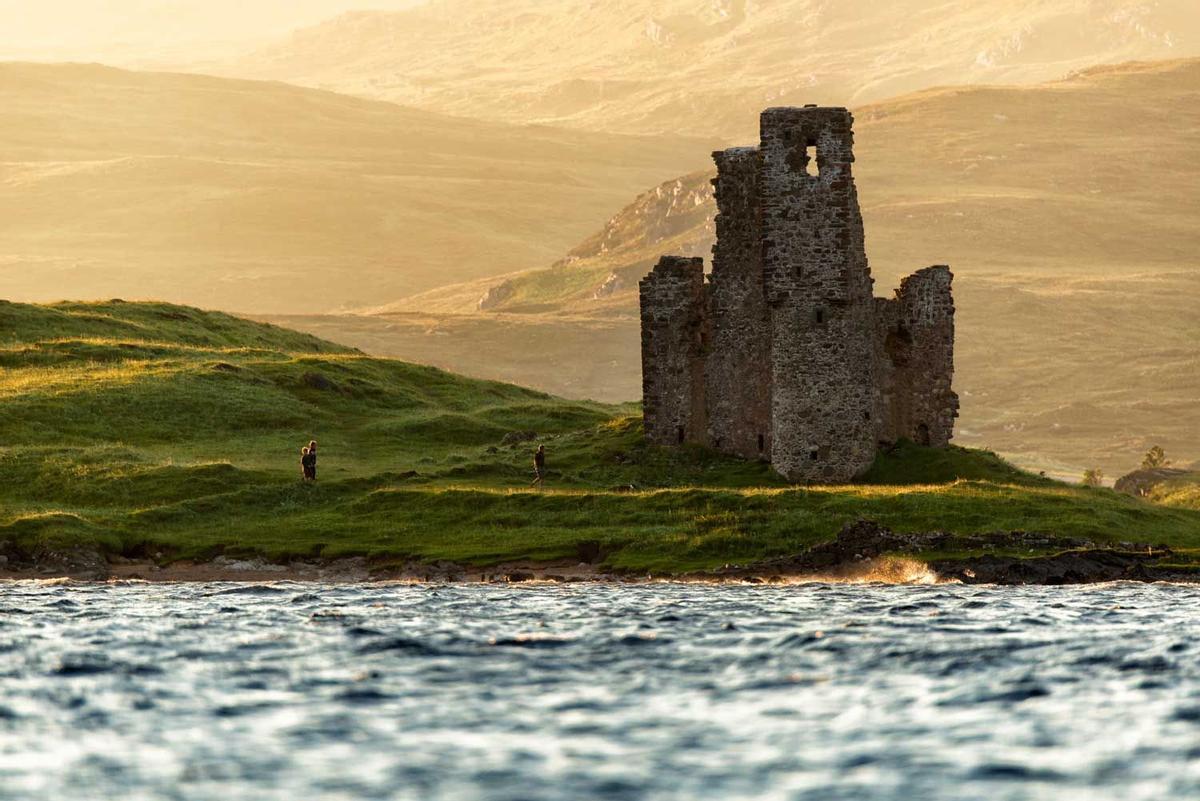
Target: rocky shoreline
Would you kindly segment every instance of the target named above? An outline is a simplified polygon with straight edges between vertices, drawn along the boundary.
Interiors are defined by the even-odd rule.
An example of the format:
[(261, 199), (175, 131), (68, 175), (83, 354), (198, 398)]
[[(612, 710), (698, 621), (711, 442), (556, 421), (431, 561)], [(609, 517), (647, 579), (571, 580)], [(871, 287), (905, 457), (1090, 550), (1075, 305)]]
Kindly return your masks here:
[[(1173, 552), (1164, 545), (1134, 542), (1100, 545), (1090, 540), (1062, 538), (1018, 531), (963, 536), (944, 532), (899, 534), (871, 521), (862, 520), (846, 525), (836, 538), (797, 554), (743, 565), (728, 565), (717, 570), (676, 574), (650, 574), (606, 568), (599, 547), (581, 547), (579, 558), (549, 562), (513, 562), (483, 567), (440, 561), (381, 561), (355, 557), (332, 560), (296, 560), (281, 565), (256, 558), (240, 559), (220, 556), (208, 561), (166, 560), (162, 556), (131, 558), (107, 556), (91, 548), (48, 550), (26, 556), (6, 555), (0, 563), (0, 580), (39, 580), (177, 582), (250, 582), (293, 581), (338, 583), (377, 582), (450, 583), (642, 583), (654, 581), (773, 584), (810, 582), (953, 583), (1004, 585), (1056, 585), (1132, 581), (1200, 582), (1200, 570), (1172, 564)], [(930, 558), (922, 554), (971, 554)]]
[(969, 557), (920, 559), (939, 580), (971, 584), (1022, 585), (1052, 585), (1098, 583), (1116, 581), (1200, 581), (1200, 572), (1169, 565), (1174, 552), (1166, 545), (1132, 542), (1103, 545), (1084, 539), (1060, 538), (1020, 531), (972, 535), (958, 535), (945, 532), (898, 534), (872, 521), (861, 520), (845, 526), (836, 539), (814, 547), (798, 555), (765, 561), (746, 566), (731, 566), (715, 572), (717, 576), (767, 580), (846, 569), (849, 565), (874, 563), (901, 554), (972, 553)]

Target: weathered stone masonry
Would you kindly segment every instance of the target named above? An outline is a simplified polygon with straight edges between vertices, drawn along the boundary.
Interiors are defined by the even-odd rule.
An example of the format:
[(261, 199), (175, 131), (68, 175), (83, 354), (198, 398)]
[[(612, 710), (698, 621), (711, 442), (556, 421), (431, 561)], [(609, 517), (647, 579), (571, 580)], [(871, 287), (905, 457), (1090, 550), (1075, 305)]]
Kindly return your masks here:
[(648, 439), (660, 444), (700, 443), (731, 454), (770, 461), (781, 474), (794, 481), (845, 481), (868, 469), (878, 448), (903, 438), (943, 448), (951, 439), (959, 401), (952, 390), (954, 317), (950, 270), (943, 265), (924, 269), (905, 279), (893, 299), (874, 298), (865, 249), (863, 225), (852, 174), (853, 150), (852, 116), (845, 108), (771, 108), (762, 113), (760, 148), (734, 148), (713, 154), (719, 171), (714, 183), (718, 211), (712, 273), (706, 282), (702, 259), (666, 256), (640, 284), (645, 428)]
[(664, 444), (702, 443), (707, 441), (704, 377), (707, 320), (705, 316), (705, 288), (702, 258), (662, 257), (651, 275), (641, 282), (643, 360), (654, 363), (654, 370), (643, 370), (644, 415), (655, 420), (655, 440)]

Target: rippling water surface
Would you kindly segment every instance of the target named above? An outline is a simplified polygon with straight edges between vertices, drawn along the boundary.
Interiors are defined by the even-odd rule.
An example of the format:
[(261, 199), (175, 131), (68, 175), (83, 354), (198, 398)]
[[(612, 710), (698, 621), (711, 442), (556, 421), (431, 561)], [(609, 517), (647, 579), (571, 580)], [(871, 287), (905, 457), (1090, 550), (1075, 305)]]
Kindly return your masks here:
[(1172, 799), (1200, 797), (1200, 588), (1139, 585), (1013, 589), (823, 585), (776, 587), (675, 585), (498, 587), (488, 586), (155, 585), (107, 586), (0, 583), (0, 798), (126, 799), (598, 799)]

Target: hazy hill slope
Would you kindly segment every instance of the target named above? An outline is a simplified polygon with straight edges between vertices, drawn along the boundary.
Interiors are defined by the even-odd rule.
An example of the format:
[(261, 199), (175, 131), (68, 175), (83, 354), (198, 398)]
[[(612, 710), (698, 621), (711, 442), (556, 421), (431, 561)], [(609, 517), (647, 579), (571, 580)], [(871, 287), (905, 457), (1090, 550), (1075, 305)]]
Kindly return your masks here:
[[(1200, 267), (1196, 221), (1200, 216), (1200, 59), (1096, 67), (1071, 79), (1033, 87), (985, 87), (930, 90), (856, 110), (856, 177), (867, 230), (867, 248), (879, 292), (887, 292), (901, 276), (930, 263), (950, 263), (960, 277), (988, 273), (1098, 276)], [(642, 194), (550, 269), (514, 277), (499, 309), (518, 309), (530, 303), (568, 302), (579, 308), (594, 307), (593, 295), (611, 271), (620, 277), (626, 304), (632, 303), (636, 282), (664, 251), (709, 256), (714, 236), (711, 170), (676, 178)], [(476, 285), (459, 296), (442, 287), (432, 299), (442, 311), (463, 311), (478, 297)], [(424, 298), (413, 300), (415, 309), (431, 310)]]
[(638, 138), (482, 123), (279, 84), (185, 75), (129, 72), (92, 65), (1, 64), (0, 73), (0, 269), (4, 297), (54, 300), (64, 297), (151, 297), (245, 310), (319, 311), (393, 298), (451, 281), (500, 274), (550, 261), (640, 188), (696, 166), (707, 148), (704, 143), (664, 137)]
[[(958, 441), (997, 449), (1024, 462), (1075, 476), (1084, 467), (1100, 465), (1113, 477), (1134, 467), (1147, 447), (1158, 441), (1179, 459), (1200, 457), (1200, 233), (1200, 60), (1102, 67), (1068, 81), (1028, 88), (986, 87), (930, 91), (857, 110), (857, 174), (877, 295), (889, 293), (901, 275), (932, 263), (950, 262), (955, 272), (958, 307), (958, 389), (964, 398)], [(380, 318), (296, 322), (330, 337), (381, 352), (425, 360), (474, 374), (516, 380), (579, 397), (630, 399), (641, 395), (635, 284), (662, 252), (708, 255), (712, 241), (710, 173), (695, 173), (647, 191), (552, 268), (511, 277), (490, 314), (472, 312), (488, 283), (445, 288), (391, 307)], [(595, 299), (608, 277), (618, 277), (613, 294)]]
[(363, 7), (397, 10), (420, 4), (423, 0), (215, 0), (19, 0), (0, 0), (0, 16), (5, 34), (0, 44), (0, 59), (52, 61), (96, 61), (125, 64), (172, 60), (177, 63), (215, 57), (230, 58), (248, 47), (261, 46), (302, 25), (312, 25), (336, 14)]
[(854, 105), (936, 85), (1047, 80), (1096, 63), (1200, 55), (1200, 19), (1193, 0), (983, 0), (956, 2), (839, 0), (510, 0), (501, 4), (476, 0), (442, 0), (405, 12), (349, 14), (303, 31), (227, 66), (230, 74), (275, 78), (388, 99), (472, 117), (561, 123), (592, 130), (698, 132), (734, 136), (753, 130), (751, 114), (764, 106), (816, 102)]

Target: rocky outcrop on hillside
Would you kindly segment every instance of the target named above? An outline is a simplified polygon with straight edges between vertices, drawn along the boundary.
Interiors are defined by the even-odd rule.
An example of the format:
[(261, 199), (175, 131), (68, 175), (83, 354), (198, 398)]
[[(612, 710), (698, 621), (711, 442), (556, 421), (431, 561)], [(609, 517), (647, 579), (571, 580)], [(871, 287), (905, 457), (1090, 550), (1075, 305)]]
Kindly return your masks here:
[(507, 280), (488, 289), (477, 303), (477, 310), (482, 311), (486, 311), (495, 308), (500, 305), (512, 295), (514, 291), (512, 284)]
[(625, 282), (619, 274), (615, 273), (610, 273), (596, 290), (593, 295), (594, 299), (599, 300), (610, 297), (625, 288)]
[(608, 221), (602, 230), (582, 242), (557, 263), (556, 267), (569, 266), (582, 260), (650, 248), (686, 234), (686, 242), (672, 242), (672, 251), (679, 252), (693, 249), (698, 254), (707, 254), (715, 237), (713, 218), (715, 207), (712, 198), (712, 171), (701, 171), (668, 181), (642, 194)]

